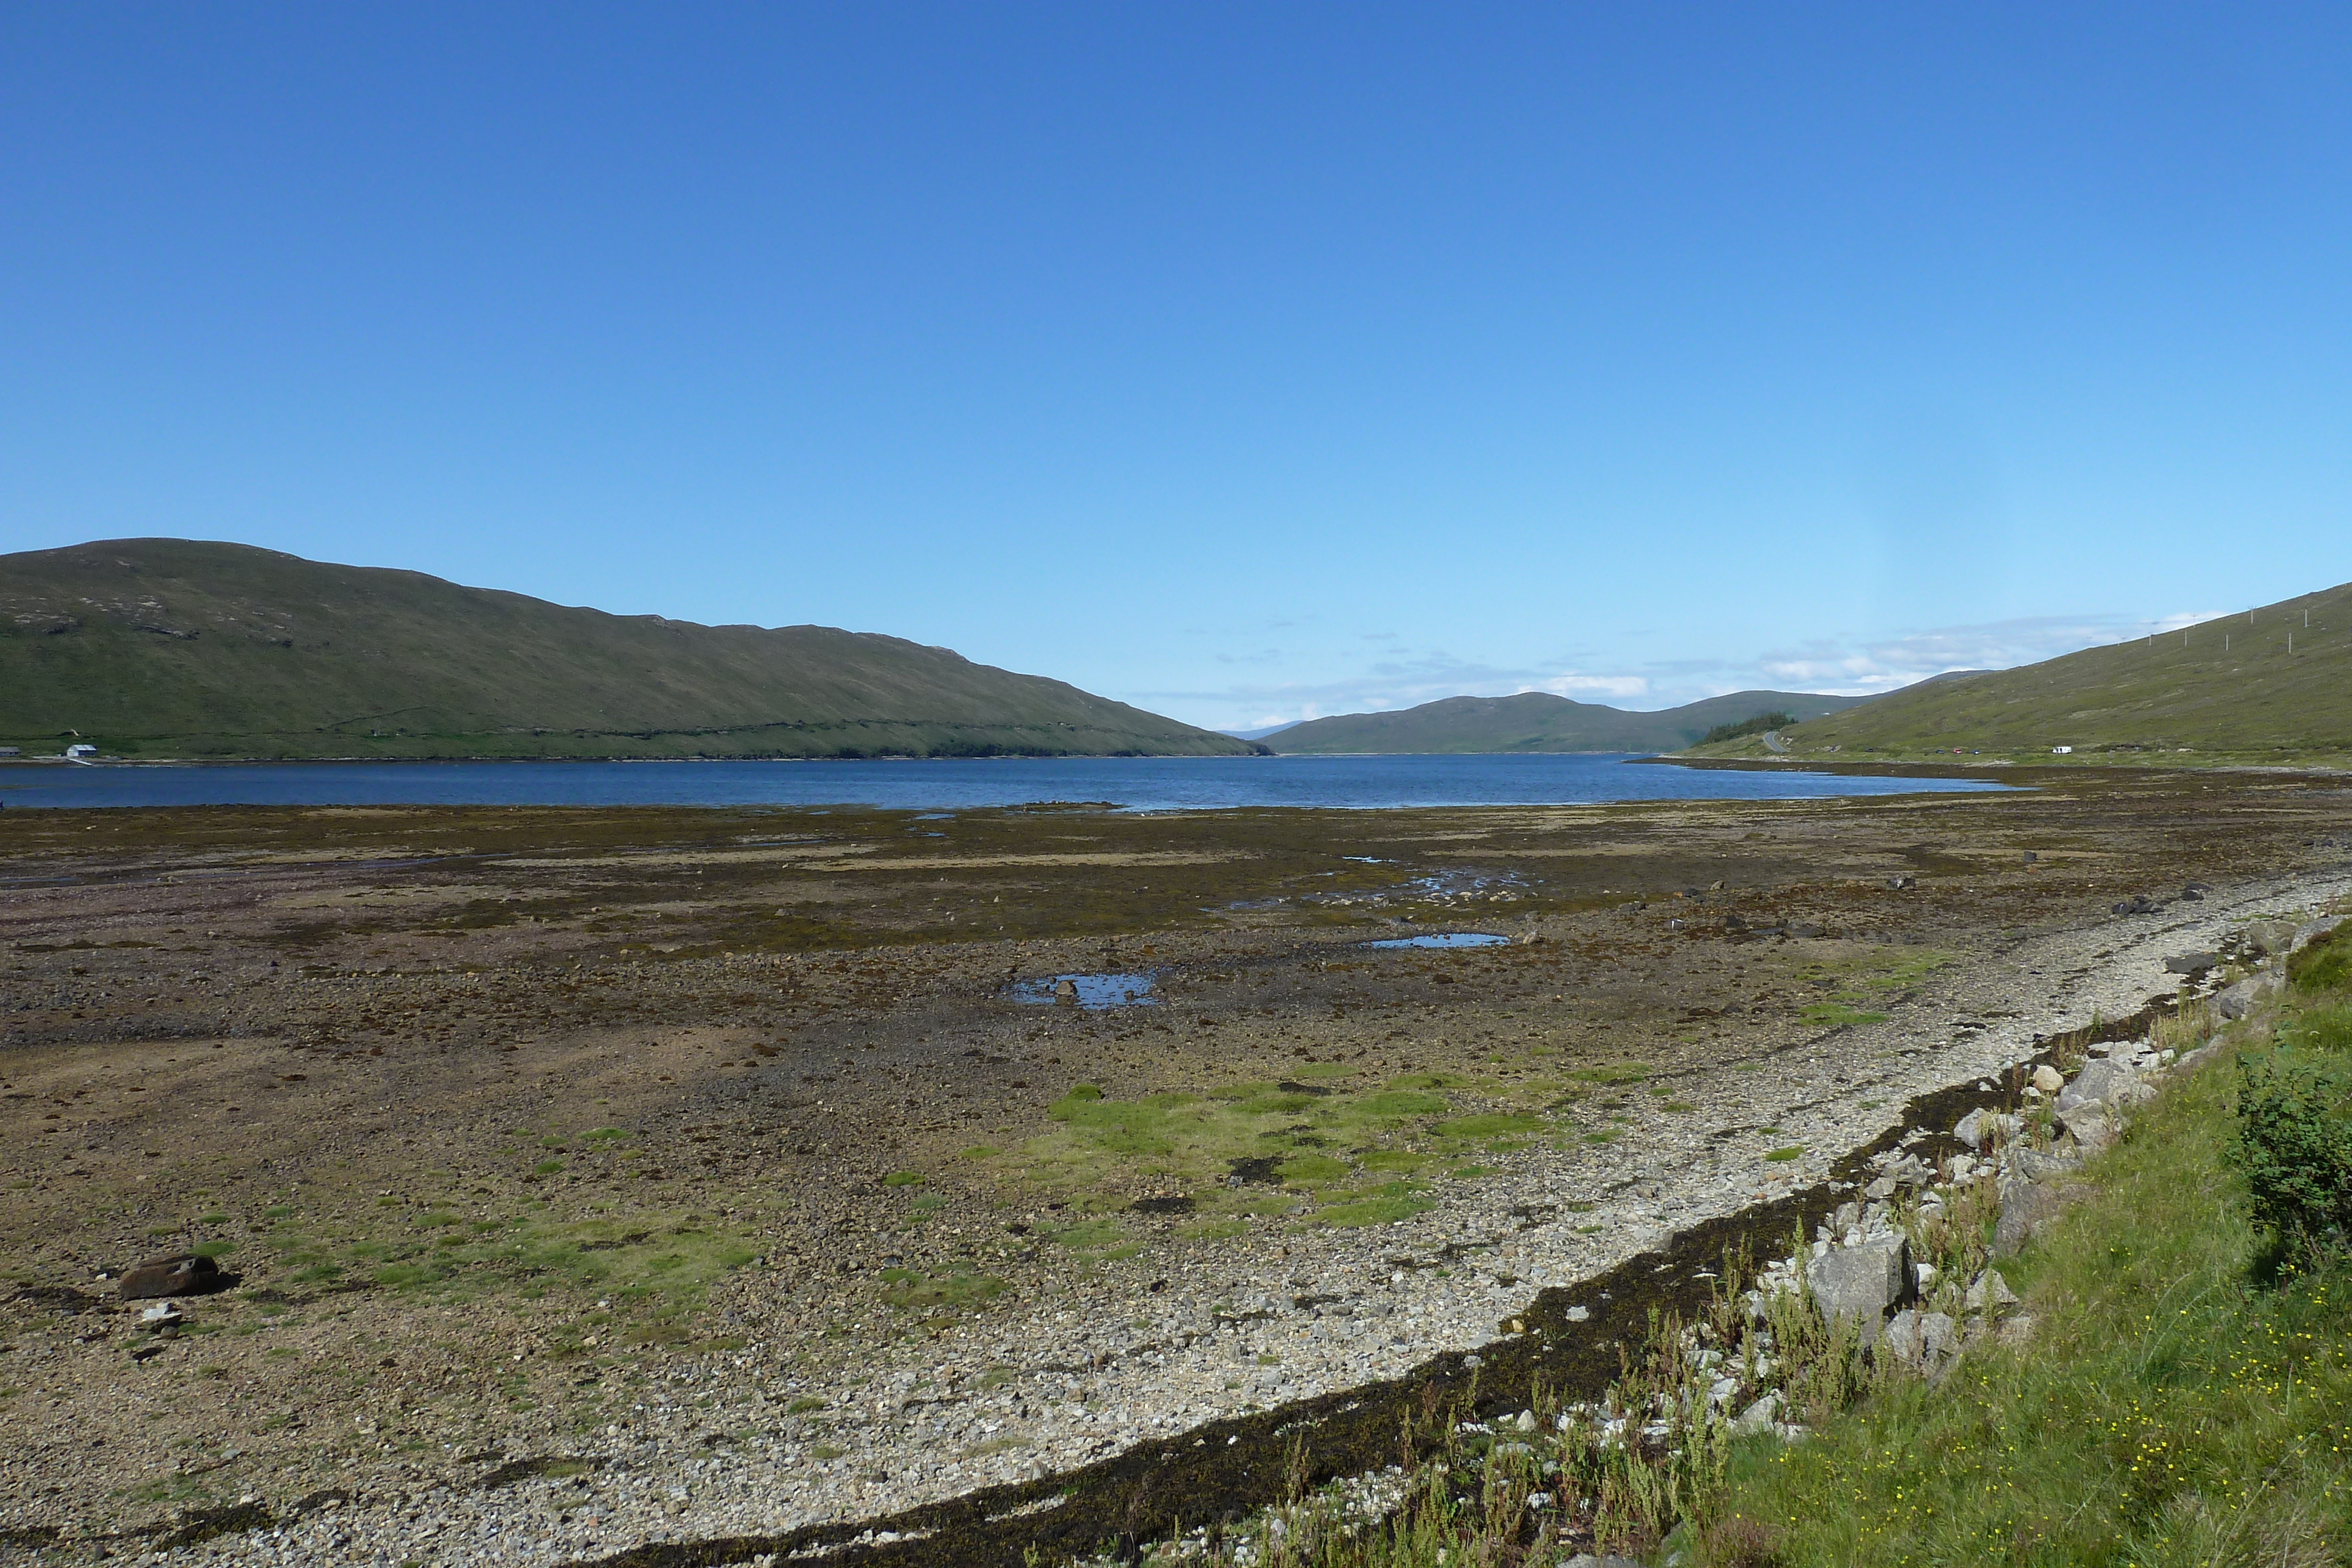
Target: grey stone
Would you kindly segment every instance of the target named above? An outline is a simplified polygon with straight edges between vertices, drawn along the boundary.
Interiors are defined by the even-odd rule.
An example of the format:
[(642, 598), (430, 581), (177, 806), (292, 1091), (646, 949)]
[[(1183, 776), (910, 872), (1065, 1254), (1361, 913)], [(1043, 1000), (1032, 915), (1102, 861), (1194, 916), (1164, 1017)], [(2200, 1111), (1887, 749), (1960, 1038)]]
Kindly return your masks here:
[(1733, 1430), (1742, 1433), (1756, 1433), (1773, 1429), (1778, 1420), (1782, 1400), (1780, 1395), (1777, 1391), (1766, 1393), (1740, 1413), (1732, 1423)]
[(1637, 1561), (1612, 1554), (1597, 1556), (1590, 1553), (1579, 1553), (1567, 1559), (1562, 1568), (1643, 1568)]
[(1886, 1327), (1885, 1346), (1897, 1361), (1913, 1371), (1933, 1378), (1941, 1376), (1959, 1353), (1961, 1343), (1958, 1326), (1949, 1315), (1940, 1312), (1921, 1312), (1908, 1309), (1897, 1313)]
[(2019, 1303), (2019, 1299), (1998, 1270), (1988, 1269), (1979, 1274), (1966, 1291), (1965, 1307), (1968, 1312), (1999, 1313)]
[(2344, 916), (2330, 916), (2305, 923), (2294, 930), (2290, 948), (2298, 949), (2332, 933), (2344, 923)]
[(2025, 1146), (2011, 1148), (2008, 1155), (2009, 1169), (2017, 1176), (2030, 1182), (2039, 1182), (2069, 1174), (2078, 1168), (2079, 1162), (2072, 1158)]
[(2190, 976), (2200, 975), (2220, 965), (2221, 956), (2217, 952), (2199, 951), (2168, 956), (2165, 960), (2165, 968), (2169, 973)]
[(2036, 1067), (2030, 1081), (2032, 1086), (2046, 1094), (2057, 1092), (2063, 1085), (2064, 1080), (2055, 1068), (2045, 1063)]
[(2273, 956), (2288, 951), (2294, 943), (2297, 929), (2292, 923), (2284, 921), (2257, 921), (2244, 928), (2243, 936), (2248, 945), (2265, 956)]
[(2272, 994), (2277, 983), (2273, 977), (2259, 975), (2244, 978), (2218, 993), (2213, 999), (2213, 1007), (2225, 1019), (2236, 1020), (2246, 1017)]
[(2074, 1107), (2093, 1103), (2126, 1103), (2129, 1089), (2137, 1083), (2136, 1075), (2126, 1066), (2111, 1058), (2091, 1061), (2059, 1094), (2054, 1105), (2062, 1115)]
[(2086, 1155), (2102, 1152), (2113, 1143), (2118, 1134), (2117, 1125), (2105, 1106), (2095, 1101), (2074, 1106), (2060, 1112), (2060, 1120), (2074, 1139), (2079, 1149)]
[(2179, 1057), (2171, 1066), (2169, 1071), (2176, 1073), (2185, 1073), (2194, 1071), (2203, 1067), (2220, 1053), (2221, 1046), (2220, 1041), (2210, 1041)]
[(2000, 1190), (2001, 1207), (1993, 1239), (1992, 1252), (1995, 1257), (2013, 1257), (2030, 1239), (2081, 1196), (2080, 1187), (2049, 1183), (2014, 1180), (2002, 1184)]
[(1858, 1325), (1864, 1343), (1875, 1343), (1888, 1311), (1910, 1294), (1911, 1260), (1907, 1238), (1893, 1236), (1870, 1239), (1854, 1247), (1834, 1248), (1809, 1263), (1806, 1272), (1808, 1286), (1825, 1320), (1851, 1319)]

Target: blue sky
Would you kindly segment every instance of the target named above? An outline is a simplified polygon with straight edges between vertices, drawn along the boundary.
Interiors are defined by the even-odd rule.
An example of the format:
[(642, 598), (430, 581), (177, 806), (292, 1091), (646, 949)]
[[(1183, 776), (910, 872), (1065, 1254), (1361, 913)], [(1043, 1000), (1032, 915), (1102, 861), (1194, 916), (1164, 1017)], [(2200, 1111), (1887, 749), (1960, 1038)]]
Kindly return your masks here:
[(1944, 668), (2015, 663), (2352, 579), (2352, 10), (2338, 6), (1174, 5), (50, 5), (7, 0), (0, 35), (0, 549), (149, 533), (227, 538), (638, 613), (886, 631), (1223, 727), (1528, 688), (1648, 708), (1750, 685), (1870, 691)]

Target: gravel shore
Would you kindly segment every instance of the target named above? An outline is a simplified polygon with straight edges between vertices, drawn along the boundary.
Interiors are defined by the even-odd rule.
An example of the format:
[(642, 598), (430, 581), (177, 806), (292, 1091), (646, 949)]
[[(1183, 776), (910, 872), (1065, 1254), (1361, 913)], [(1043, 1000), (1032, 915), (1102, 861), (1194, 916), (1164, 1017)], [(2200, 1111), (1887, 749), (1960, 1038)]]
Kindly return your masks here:
[(1839, 1156), (1885, 1133), (1911, 1096), (1990, 1076), (2034, 1052), (2036, 1038), (2133, 1010), (2179, 985), (2164, 958), (2203, 947), (2252, 916), (2314, 908), (2352, 892), (2352, 878), (2272, 879), (2207, 893), (2201, 901), (2021, 940), (1929, 977), (1883, 1022), (1835, 1030), (1766, 1057), (1675, 1077), (1671, 1088), (1696, 1113), (1636, 1104), (1618, 1142), (1507, 1155), (1507, 1178), (1441, 1184), (1433, 1210), (1388, 1226), (1245, 1237), (1192, 1252), (1148, 1279), (1110, 1274), (997, 1308), (929, 1339), (874, 1348), (853, 1368), (814, 1376), (771, 1348), (755, 1270), (732, 1298), (747, 1341), (740, 1349), (674, 1361), (622, 1418), (588, 1431), (538, 1429), (523, 1416), (480, 1468), (491, 1485), (313, 1496), (263, 1525), (173, 1547), (119, 1538), (90, 1552), (139, 1561), (215, 1563), (557, 1563), (593, 1560), (642, 1543), (777, 1534), (813, 1523), (875, 1518), (989, 1485), (1058, 1473), (1155, 1436), (1401, 1374), (1435, 1354), (1485, 1345), (1545, 1286), (1572, 1287), (1683, 1228), (1820, 1180)]

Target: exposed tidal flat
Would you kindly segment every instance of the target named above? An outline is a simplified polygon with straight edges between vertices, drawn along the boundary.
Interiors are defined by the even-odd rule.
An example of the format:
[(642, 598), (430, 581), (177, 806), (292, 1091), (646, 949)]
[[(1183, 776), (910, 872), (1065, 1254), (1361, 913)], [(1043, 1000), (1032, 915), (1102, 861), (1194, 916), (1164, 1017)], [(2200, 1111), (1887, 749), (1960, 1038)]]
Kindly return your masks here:
[[(0, 1510), (22, 1551), (175, 1551), (201, 1561), (571, 1562), (637, 1547), (873, 1521), (990, 1485), (1027, 1486), (1040, 1540), (1069, 1473), (1151, 1442), (1345, 1391), (1502, 1340), (1539, 1288), (1570, 1289), (1688, 1227), (1808, 1186), (1921, 1093), (2032, 1052), (2034, 1034), (2131, 1010), (2170, 986), (2161, 958), (2243, 918), (2342, 891), (2347, 792), (2330, 777), (2069, 776), (2019, 792), (1366, 811), (342, 807), (6, 812), (0, 1024), (6, 1276)], [(167, 1251), (209, 1251), (239, 1277), (160, 1334), (100, 1276)], [(1087, 1005), (1039, 980), (1148, 975)], [(1474, 947), (1376, 948), (1402, 936), (1460, 932), (1510, 938)]]
[(969, 810), (1062, 801), (1105, 802), (1130, 811), (1258, 808), (1327, 810), (1602, 802), (1627, 800), (1765, 800), (2000, 789), (2009, 786), (1976, 778), (1896, 778), (1792, 770), (1752, 771), (1643, 766), (1633, 754), (1243, 758), (1176, 757), (942, 758), (877, 760), (535, 761), (24, 764), (0, 767), (0, 806), (72, 808), (217, 805), (865, 806), (889, 810)]

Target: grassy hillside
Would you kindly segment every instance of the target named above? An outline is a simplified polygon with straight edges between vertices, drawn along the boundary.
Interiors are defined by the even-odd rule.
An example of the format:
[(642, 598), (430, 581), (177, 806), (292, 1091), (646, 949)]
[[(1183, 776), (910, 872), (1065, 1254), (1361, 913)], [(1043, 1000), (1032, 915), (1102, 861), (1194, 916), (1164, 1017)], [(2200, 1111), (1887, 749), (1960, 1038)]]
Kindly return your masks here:
[(1750, 690), (1655, 712), (1632, 712), (1535, 692), (1497, 698), (1461, 696), (1394, 712), (1339, 716), (1305, 722), (1265, 737), (1265, 744), (1284, 754), (1571, 752), (1639, 752), (1673, 750), (1692, 745), (1710, 729), (1778, 709), (1806, 718), (1838, 711), (1861, 698)]
[[(2073, 762), (2145, 760), (2342, 761), (2352, 749), (2352, 585), (2344, 585), (2156, 637), (2093, 649), (2027, 666), (1914, 686), (1781, 733), (1793, 756), (1819, 759), (1919, 757), (1958, 750), (2051, 763), (2053, 747), (2071, 746)], [(1751, 740), (1705, 749), (1708, 754), (1762, 755), (1760, 743)]]
[(786, 757), (1034, 754), (1247, 755), (1259, 748), (1047, 680), (973, 664), (948, 650), (824, 627), (717, 627), (559, 606), (510, 592), (466, 588), (416, 572), (330, 565), (240, 545), (141, 538), (0, 556), (0, 742), (53, 754), (77, 736), (110, 752), (145, 757)]

